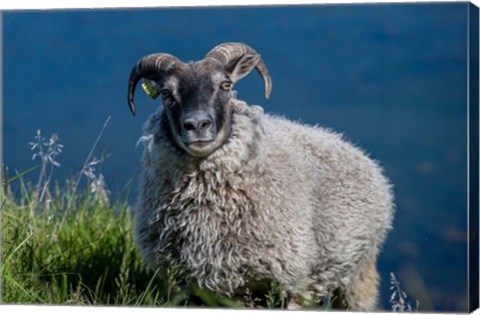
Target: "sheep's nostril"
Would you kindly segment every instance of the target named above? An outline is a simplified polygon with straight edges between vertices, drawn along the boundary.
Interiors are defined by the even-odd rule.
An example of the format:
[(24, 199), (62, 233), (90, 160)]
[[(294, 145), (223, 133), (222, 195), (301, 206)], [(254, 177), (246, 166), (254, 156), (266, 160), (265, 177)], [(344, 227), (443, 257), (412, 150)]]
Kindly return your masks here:
[(185, 130), (189, 131), (196, 130), (196, 123), (195, 119), (189, 119), (184, 121), (184, 126)]
[(211, 121), (206, 119), (207, 120), (203, 120), (199, 122), (198, 127), (198, 131), (203, 131), (210, 127), (212, 125)]

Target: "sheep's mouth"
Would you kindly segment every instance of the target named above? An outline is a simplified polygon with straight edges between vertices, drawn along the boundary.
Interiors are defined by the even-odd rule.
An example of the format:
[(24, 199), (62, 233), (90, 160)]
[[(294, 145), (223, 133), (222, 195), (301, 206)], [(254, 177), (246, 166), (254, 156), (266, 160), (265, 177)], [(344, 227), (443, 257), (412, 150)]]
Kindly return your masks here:
[(209, 144), (215, 141), (217, 135), (216, 132), (210, 131), (203, 134), (194, 134), (181, 130), (180, 133), (180, 138), (183, 143), (188, 146), (204, 146)]
[(207, 141), (203, 141), (203, 140), (201, 141), (187, 142), (186, 145), (190, 147), (192, 149), (206, 149), (209, 145), (213, 143), (213, 140)]
[(183, 139), (183, 142), (189, 149), (194, 150), (205, 150), (214, 143), (215, 139), (203, 139), (199, 140), (197, 139), (193, 140), (189, 140)]
[(205, 157), (209, 155), (218, 148), (217, 147), (215, 140), (206, 140), (192, 141), (188, 142), (184, 141), (184, 144), (186, 148), (186, 150), (190, 155), (198, 157)]
[(184, 139), (184, 143), (187, 145), (192, 146), (201, 146), (199, 147), (205, 146), (213, 142), (214, 140), (214, 139), (212, 140), (204, 140), (186, 141)]

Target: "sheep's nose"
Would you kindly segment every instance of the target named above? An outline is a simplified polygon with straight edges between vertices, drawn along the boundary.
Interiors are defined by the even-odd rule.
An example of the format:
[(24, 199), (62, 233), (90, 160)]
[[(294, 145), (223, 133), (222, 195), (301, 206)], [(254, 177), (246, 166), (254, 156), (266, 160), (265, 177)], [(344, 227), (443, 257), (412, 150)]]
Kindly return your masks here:
[(186, 131), (192, 131), (196, 133), (201, 133), (206, 131), (213, 125), (213, 121), (210, 116), (206, 113), (201, 112), (201, 113), (196, 112), (186, 116), (183, 122), (183, 126)]

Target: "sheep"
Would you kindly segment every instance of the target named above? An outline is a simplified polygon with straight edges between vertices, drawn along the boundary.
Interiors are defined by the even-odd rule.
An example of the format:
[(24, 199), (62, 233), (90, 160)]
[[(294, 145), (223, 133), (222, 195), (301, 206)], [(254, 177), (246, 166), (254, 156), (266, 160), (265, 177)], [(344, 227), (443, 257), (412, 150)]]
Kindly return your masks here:
[(334, 292), (337, 296), (333, 306), (358, 311), (373, 311), (377, 306), (379, 278), (376, 266), (377, 257), (390, 229), (394, 210), (392, 188), (381, 167), (360, 149), (343, 139), (340, 134), (318, 126), (309, 126), (274, 115), (264, 113), (263, 108), (234, 98), (233, 85), (255, 68), (264, 80), (266, 99), (270, 95), (272, 84), (268, 71), (260, 55), (251, 47), (242, 43), (224, 43), (212, 49), (202, 60), (186, 63), (167, 53), (150, 54), (140, 59), (131, 71), (128, 87), (128, 102), (133, 115), (137, 112), (133, 101), (135, 88), (140, 79), (147, 80), (151, 91), (162, 95), (163, 104), (145, 123), (141, 140), (144, 144), (139, 191), (134, 217), (136, 242), (142, 257), (150, 268), (174, 266), (188, 286), (207, 289), (225, 296), (240, 297), (247, 292), (260, 292), (271, 283), (276, 283), (287, 296), (289, 309), (300, 308), (310, 301), (319, 302)]

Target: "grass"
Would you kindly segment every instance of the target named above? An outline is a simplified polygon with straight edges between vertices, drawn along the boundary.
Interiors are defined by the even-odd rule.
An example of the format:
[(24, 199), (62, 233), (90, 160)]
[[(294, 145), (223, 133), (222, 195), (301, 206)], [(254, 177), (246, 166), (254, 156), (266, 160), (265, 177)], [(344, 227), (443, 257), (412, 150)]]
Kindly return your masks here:
[(2, 200), (3, 260), (1, 269), (3, 277), (3, 303), (94, 304), (155, 305), (160, 302), (161, 287), (154, 282), (155, 274), (143, 266), (134, 245), (132, 229), (133, 225), (126, 202), (118, 201), (111, 206), (95, 199), (93, 195), (87, 193), (83, 196), (64, 196), (57, 189), (49, 203), (49, 208), (33, 205), (34, 193), (24, 192), (18, 202), (11, 197), (6, 197)]

